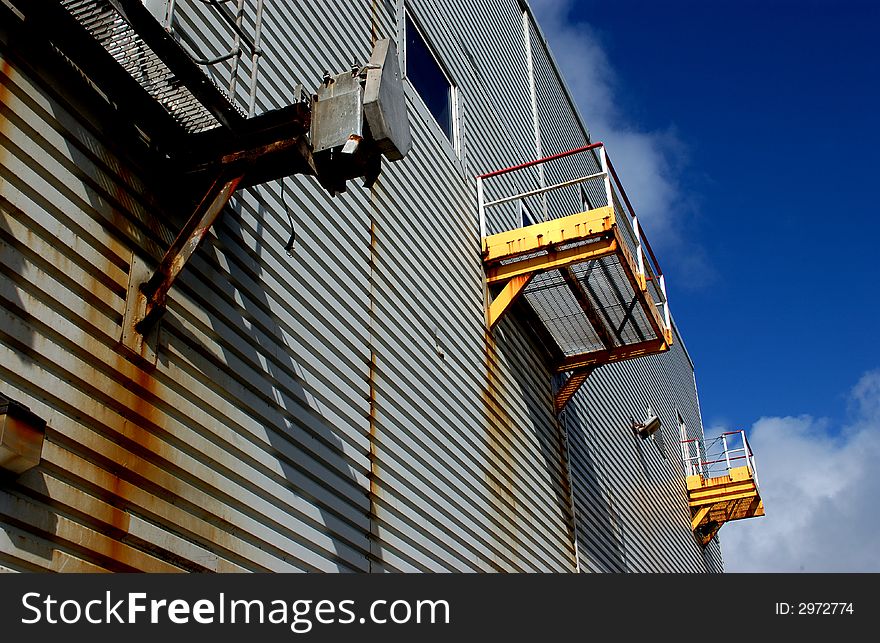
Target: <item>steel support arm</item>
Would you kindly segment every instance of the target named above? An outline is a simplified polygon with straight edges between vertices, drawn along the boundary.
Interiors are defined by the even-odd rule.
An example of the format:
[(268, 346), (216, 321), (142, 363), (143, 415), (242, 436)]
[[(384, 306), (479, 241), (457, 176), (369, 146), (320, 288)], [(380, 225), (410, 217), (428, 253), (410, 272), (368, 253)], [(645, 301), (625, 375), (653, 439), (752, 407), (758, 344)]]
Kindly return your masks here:
[(592, 373), (595, 367), (587, 367), (573, 371), (569, 377), (559, 389), (555, 395), (554, 404), (555, 411), (557, 415), (562, 412), (566, 404), (576, 393)]
[(192, 215), (162, 259), (158, 268), (149, 280), (141, 285), (141, 292), (147, 299), (143, 318), (135, 324), (135, 330), (145, 335), (165, 312), (168, 291), (192, 255), (197, 251), (211, 227), (232, 197), (245, 174), (234, 172), (230, 175), (222, 174), (212, 184)]
[(508, 281), (498, 296), (493, 299), (488, 308), (487, 320), (490, 331), (504, 315), (504, 314), (522, 293), (533, 277), (534, 273), (514, 277)]

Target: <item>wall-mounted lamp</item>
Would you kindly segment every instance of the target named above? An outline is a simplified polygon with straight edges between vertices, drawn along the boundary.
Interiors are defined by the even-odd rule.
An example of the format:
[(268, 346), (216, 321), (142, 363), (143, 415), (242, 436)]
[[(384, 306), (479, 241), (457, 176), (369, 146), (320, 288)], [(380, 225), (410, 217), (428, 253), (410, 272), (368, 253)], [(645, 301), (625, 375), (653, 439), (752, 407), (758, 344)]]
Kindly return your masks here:
[(643, 439), (646, 439), (651, 436), (660, 428), (662, 423), (658, 416), (654, 414), (652, 410), (648, 407), (647, 412), (647, 419), (643, 422), (640, 423), (631, 418), (631, 426), (634, 432)]
[(0, 395), (0, 469), (19, 475), (36, 466), (40, 463), (41, 454), (46, 421), (40, 418), (24, 406)]

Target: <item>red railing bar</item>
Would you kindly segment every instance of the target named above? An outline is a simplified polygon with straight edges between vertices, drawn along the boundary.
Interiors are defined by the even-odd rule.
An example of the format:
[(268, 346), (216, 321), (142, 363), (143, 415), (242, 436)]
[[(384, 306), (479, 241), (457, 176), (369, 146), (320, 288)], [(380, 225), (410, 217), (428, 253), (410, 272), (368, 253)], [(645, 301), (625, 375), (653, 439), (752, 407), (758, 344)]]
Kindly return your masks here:
[(485, 179), (504, 174), (514, 171), (545, 163), (550, 161), (562, 158), (579, 153), (604, 146), (603, 142), (597, 142), (588, 145), (552, 155), (539, 159), (480, 175), (477, 178)]
[[(700, 464), (703, 465), (707, 465), (716, 463), (727, 462), (728, 460), (729, 459), (720, 459), (718, 460), (701, 462)], [(736, 456), (734, 457), (730, 457), (729, 460), (744, 459), (748, 456)]]
[[(600, 147), (605, 147), (602, 141), (591, 144), (524, 163), (479, 175), (477, 178), (485, 179), (538, 165)], [(606, 152), (608, 168), (630, 212), (635, 215), (635, 211), (609, 157)], [(647, 250), (658, 276), (662, 276), (662, 270), (654, 252), (646, 236), (642, 236), (642, 241)]]

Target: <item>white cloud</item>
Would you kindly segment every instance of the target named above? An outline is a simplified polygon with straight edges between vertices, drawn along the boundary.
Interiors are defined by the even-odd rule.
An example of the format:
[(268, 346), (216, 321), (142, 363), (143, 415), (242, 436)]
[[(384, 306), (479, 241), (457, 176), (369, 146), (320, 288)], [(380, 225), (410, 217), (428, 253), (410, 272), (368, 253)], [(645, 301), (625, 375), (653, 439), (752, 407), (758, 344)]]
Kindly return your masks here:
[(680, 169), (687, 163), (687, 148), (672, 125), (662, 130), (646, 131), (637, 127), (617, 108), (616, 89), (620, 81), (614, 71), (614, 65), (603, 48), (601, 35), (587, 23), (571, 20), (570, 13), (575, 4), (572, 0), (530, 0), (531, 5), (589, 130), (593, 140), (602, 140), (608, 145), (609, 153), (664, 268), (671, 266), (680, 277), (676, 285), (685, 288), (702, 288), (715, 279), (704, 250), (683, 234), (687, 224), (693, 220), (695, 209), (693, 201), (684, 194), (679, 184)]
[(756, 459), (766, 516), (730, 523), (719, 533), (727, 571), (879, 572), (880, 565), (880, 518), (877, 511), (880, 483), (876, 470), (880, 461), (880, 370), (867, 372), (850, 392), (850, 419), (843, 427), (836, 427), (826, 420), (807, 415), (762, 418), (753, 425), (749, 437)]

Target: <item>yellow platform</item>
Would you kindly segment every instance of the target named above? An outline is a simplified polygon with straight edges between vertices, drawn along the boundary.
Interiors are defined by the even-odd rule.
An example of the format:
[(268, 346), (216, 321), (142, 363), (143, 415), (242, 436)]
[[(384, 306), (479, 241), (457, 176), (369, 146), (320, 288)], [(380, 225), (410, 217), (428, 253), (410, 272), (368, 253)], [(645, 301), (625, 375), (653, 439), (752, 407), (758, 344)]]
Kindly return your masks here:
[(710, 478), (706, 478), (699, 474), (688, 476), (686, 481), (692, 518), (692, 529), (703, 547), (712, 539), (725, 522), (764, 515), (764, 508), (755, 479), (748, 465), (729, 469), (728, 475)]
[(556, 372), (570, 372), (569, 385), (562, 385), (556, 401), (557, 412), (561, 409), (587, 375), (597, 366), (666, 351), (673, 341), (670, 325), (658, 309), (661, 286), (655, 276), (634, 258), (618, 226), (614, 209), (606, 206), (488, 236), (483, 238), (483, 258), (487, 283), (493, 296), (487, 308), (487, 322), (490, 330), (511, 310), (514, 302), (522, 298), (534, 314), (533, 325), (553, 356)]

